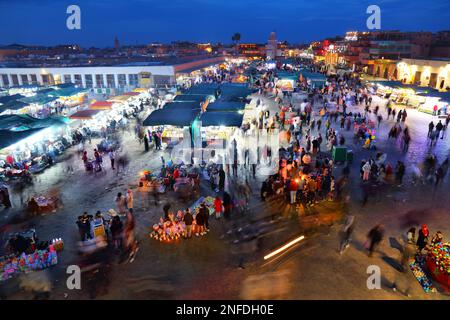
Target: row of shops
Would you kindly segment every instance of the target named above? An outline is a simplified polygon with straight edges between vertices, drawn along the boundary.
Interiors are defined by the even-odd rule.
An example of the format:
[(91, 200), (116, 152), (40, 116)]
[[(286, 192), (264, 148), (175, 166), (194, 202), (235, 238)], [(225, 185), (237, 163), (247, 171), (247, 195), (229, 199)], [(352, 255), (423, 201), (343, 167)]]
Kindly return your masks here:
[(16, 88), (12, 88), (8, 90), (7, 94), (0, 97), (0, 115), (23, 114), (27, 114), (37, 118), (45, 118), (52, 114), (69, 114), (71, 109), (85, 103), (87, 99), (87, 90), (75, 86), (71, 84), (62, 84), (44, 88), (36, 86), (25, 86)]
[(371, 91), (381, 97), (388, 99), (398, 105), (409, 106), (417, 109), (422, 112), (430, 114), (442, 115), (443, 116), (448, 114), (448, 106), (450, 102), (450, 93), (446, 92), (440, 92), (434, 89), (405, 84), (397, 81), (373, 81), (368, 83), (368, 86)]
[(246, 85), (231, 83), (224, 84), (201, 84), (190, 87), (174, 97), (173, 101), (167, 101), (163, 108), (152, 112), (144, 122), (143, 125), (149, 127), (150, 131), (162, 130), (162, 142), (169, 146), (179, 143), (181, 139), (188, 137), (188, 138), (194, 140), (200, 137), (203, 145), (208, 145), (218, 140), (225, 140), (232, 136), (237, 128), (240, 128), (245, 121), (249, 118), (248, 114), (251, 109), (250, 101), (248, 97), (253, 91)]
[[(27, 178), (31, 174), (42, 172), (46, 168), (56, 162), (58, 157), (67, 149), (79, 142), (79, 135), (87, 132), (91, 135), (103, 136), (107, 129), (120, 124), (124, 117), (136, 111), (137, 104), (143, 103), (144, 99), (150, 97), (148, 90), (136, 89), (135, 91), (111, 98), (106, 101), (94, 101), (87, 107), (76, 112), (69, 117), (58, 115), (53, 115), (43, 118), (34, 117), (28, 114), (6, 114), (0, 115), (0, 180), (5, 182), (22, 181), (23, 177)], [(88, 130), (83, 131), (84, 127)]]

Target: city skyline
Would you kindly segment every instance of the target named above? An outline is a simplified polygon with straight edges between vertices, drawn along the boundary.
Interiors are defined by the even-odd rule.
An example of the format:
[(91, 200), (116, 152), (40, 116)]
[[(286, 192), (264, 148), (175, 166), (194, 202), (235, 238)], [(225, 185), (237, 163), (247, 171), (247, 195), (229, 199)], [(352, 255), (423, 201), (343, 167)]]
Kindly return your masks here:
[[(424, 31), (434, 32), (448, 29), (448, 20), (450, 16), (450, 4), (440, 0), (431, 3), (420, 0), (409, 1), (406, 5), (397, 0), (361, 1), (350, 1), (338, 5), (339, 1), (329, 0), (313, 3), (302, 1), (272, 1), (261, 3), (254, 1), (215, 1), (197, 0), (186, 2), (176, 0), (165, 3), (154, 1), (131, 0), (124, 4), (118, 1), (100, 1), (90, 2), (82, 0), (75, 3), (65, 0), (56, 2), (48, 0), (40, 1), (27, 0), (15, 3), (0, 0), (0, 15), (1, 45), (17, 44), (50, 46), (61, 44), (78, 44), (83, 47), (113, 47), (116, 35), (122, 45), (137, 45), (155, 42), (168, 43), (176, 41), (231, 43), (231, 37), (236, 31), (242, 34), (241, 42), (258, 43), (266, 43), (270, 31), (277, 31), (278, 39), (300, 44), (344, 34), (353, 30), (366, 31), (367, 8), (371, 3), (381, 7), (381, 30)], [(73, 3), (81, 7), (81, 30), (68, 30), (66, 26), (67, 7)], [(255, 14), (248, 15), (249, 10)]]

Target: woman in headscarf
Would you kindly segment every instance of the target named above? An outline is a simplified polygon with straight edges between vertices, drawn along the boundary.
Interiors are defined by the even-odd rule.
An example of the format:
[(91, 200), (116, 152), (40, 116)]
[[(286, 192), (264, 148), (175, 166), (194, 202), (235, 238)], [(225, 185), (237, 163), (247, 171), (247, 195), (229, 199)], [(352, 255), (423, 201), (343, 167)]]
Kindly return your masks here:
[(417, 244), (419, 251), (420, 252), (426, 247), (428, 243), (429, 231), (426, 224), (423, 224), (421, 230), (420, 228), (417, 241), (416, 245)]

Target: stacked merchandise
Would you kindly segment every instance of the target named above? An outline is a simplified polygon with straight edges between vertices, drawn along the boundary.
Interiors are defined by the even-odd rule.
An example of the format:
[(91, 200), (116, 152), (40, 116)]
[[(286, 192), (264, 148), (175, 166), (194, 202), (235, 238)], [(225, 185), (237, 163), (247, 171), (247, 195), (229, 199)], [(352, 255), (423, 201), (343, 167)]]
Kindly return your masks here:
[(0, 258), (0, 281), (4, 281), (11, 278), (16, 275), (23, 273), (29, 273), (33, 271), (42, 270), (57, 264), (57, 253), (53, 245), (51, 245), (45, 250), (37, 250), (31, 254), (27, 254), (23, 253), (17, 256), (15, 255), (11, 255)]

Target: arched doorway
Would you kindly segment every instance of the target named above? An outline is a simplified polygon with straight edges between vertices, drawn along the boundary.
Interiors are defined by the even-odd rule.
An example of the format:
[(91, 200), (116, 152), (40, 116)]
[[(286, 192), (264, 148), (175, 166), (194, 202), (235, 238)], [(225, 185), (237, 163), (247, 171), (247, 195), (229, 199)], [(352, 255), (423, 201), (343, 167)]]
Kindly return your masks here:
[(377, 66), (376, 76), (380, 77), (381, 75), (381, 70), (380, 66)]
[(398, 73), (398, 71), (396, 67), (393, 73), (393, 78), (396, 79), (397, 79)]
[(388, 75), (389, 77), (388, 73), (388, 69), (387, 66), (384, 70), (384, 73), (383, 78), (388, 79)]

